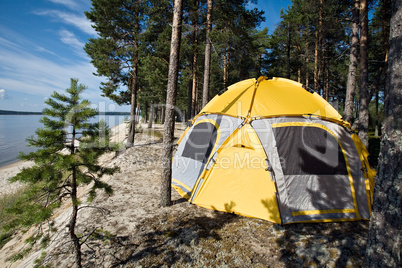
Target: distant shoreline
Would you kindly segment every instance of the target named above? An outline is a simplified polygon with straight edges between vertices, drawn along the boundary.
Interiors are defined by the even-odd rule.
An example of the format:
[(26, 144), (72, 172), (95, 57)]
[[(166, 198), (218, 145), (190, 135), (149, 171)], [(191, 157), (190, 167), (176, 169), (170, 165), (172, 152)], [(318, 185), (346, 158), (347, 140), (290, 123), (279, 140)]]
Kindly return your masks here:
[(0, 115), (40, 115), (43, 113), (39, 112), (35, 112), (19, 111), (12, 111), (4, 110), (0, 110)]
[[(0, 115), (42, 115), (42, 112), (37, 112), (19, 111), (14, 111), (4, 110), (0, 110)], [(130, 113), (128, 112), (98, 112), (99, 115), (130, 115)]]

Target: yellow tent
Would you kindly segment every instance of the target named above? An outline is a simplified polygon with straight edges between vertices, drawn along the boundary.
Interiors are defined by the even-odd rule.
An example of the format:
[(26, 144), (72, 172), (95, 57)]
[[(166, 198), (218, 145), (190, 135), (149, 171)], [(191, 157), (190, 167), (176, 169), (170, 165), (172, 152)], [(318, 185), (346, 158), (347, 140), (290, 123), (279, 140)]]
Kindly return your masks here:
[(188, 127), (180, 139), (173, 161), (172, 172), (172, 186), (184, 197), (194, 204), (208, 208), (267, 220), (284, 224), (295, 222), (339, 221), (369, 219), (371, 206), (375, 172), (370, 169), (367, 160), (367, 151), (356, 135), (352, 137), (349, 124), (342, 120), (338, 112), (316, 93), (311, 94), (298, 83), (287, 79), (260, 77), (239, 82), (229, 87), (223, 94), (215, 96), (193, 120), (192, 126)]

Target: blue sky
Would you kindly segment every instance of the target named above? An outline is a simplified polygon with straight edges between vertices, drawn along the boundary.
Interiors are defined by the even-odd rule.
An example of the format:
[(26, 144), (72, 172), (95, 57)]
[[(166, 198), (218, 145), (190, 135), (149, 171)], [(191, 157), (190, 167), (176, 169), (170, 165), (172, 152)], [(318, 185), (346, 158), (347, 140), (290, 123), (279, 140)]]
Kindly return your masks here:
[[(63, 90), (69, 87), (69, 78), (78, 78), (80, 82), (88, 87), (83, 97), (90, 100), (94, 105), (102, 109), (104, 106), (107, 111), (129, 111), (129, 106), (118, 106), (108, 99), (100, 96), (99, 84), (103, 79), (92, 74), (97, 71), (92, 65), (89, 58), (84, 51), (83, 47), (88, 38), (93, 38), (97, 36), (89, 21), (85, 18), (84, 11), (90, 10), (91, 0), (1, 0), (0, 5), (0, 110), (30, 111), (40, 111), (45, 107), (44, 100), (48, 98), (53, 91), (63, 92)], [(257, 7), (265, 11), (266, 21), (261, 27), (268, 26), (271, 33), (280, 18), (280, 8), (286, 9), (291, 0), (260, 0)]]

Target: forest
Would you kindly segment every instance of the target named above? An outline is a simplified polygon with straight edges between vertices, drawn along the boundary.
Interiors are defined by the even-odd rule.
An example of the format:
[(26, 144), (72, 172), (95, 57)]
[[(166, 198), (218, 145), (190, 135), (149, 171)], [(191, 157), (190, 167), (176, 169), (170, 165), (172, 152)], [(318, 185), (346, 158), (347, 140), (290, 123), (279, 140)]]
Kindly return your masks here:
[[(82, 95), (86, 87), (73, 77), (65, 95), (55, 91), (45, 103), (49, 106), (42, 111), (42, 125), (26, 142), (39, 150), (19, 155), (20, 160), (34, 161), (35, 165), (24, 168), (13, 167), (17, 174), (7, 173), (7, 181), (27, 184), (20, 191), (0, 198), (0, 251), (0, 263), (23, 261), (39, 267), (46, 265), (88, 267), (174, 266), (209, 267), (233, 265), (243, 267), (267, 266), (284, 267), (302, 266), (333, 267), (401, 267), (401, 256), (402, 188), (401, 184), (402, 142), (402, 78), (402, 0), (292, 0), (290, 5), (281, 11), (281, 20), (274, 29), (262, 28), (261, 23), (270, 19), (259, 9), (257, 0), (91, 0), (92, 8), (84, 13), (98, 34), (96, 38), (89, 38), (84, 48), (96, 70), (95, 75), (103, 78), (100, 88), (101, 94), (117, 103), (130, 105), (130, 121), (123, 124), (123, 135), (115, 128), (110, 130), (105, 121), (90, 124), (87, 120), (99, 114)], [(368, 180), (369, 166), (364, 163), (367, 151), (350, 145), (357, 158), (347, 158), (340, 141), (335, 139), (335, 149), (339, 145), (343, 154), (344, 170), (336, 166), (333, 173), (345, 180), (348, 190), (341, 186), (333, 195), (340, 199), (342, 193), (350, 191), (350, 206), (336, 204), (322, 210), (318, 201), (313, 209), (295, 210), (295, 216), (314, 214), (355, 214), (357, 218), (317, 218), (317, 222), (296, 221), (291, 224), (267, 224), (257, 219), (237, 217), (233, 209), (235, 202), (224, 203), (226, 213), (211, 212), (197, 207), (193, 198), (190, 205), (181, 198), (171, 196), (173, 156), (176, 144), (175, 121), (191, 121), (213, 97), (226, 91), (229, 86), (239, 81), (260, 76), (287, 78), (301, 83), (306, 91), (315, 92), (330, 103), (343, 117), (346, 134), (357, 133), (371, 155), (371, 164), (376, 170), (375, 187)], [(261, 156), (266, 166), (260, 170), (272, 177), (238, 170), (225, 173), (231, 185), (235, 172), (246, 185), (253, 185), (248, 178), (260, 178), (272, 186), (272, 200), (278, 200), (275, 172), (269, 163), (268, 154), (260, 148)], [(137, 131), (136, 126), (140, 118), (152, 130), (152, 122), (158, 123), (158, 135)], [(363, 200), (373, 200), (366, 210), (367, 218), (360, 217), (356, 195)], [(247, 118), (230, 117), (244, 122), (234, 125), (236, 131), (251, 122), (250, 109)], [(332, 191), (331, 172), (311, 174), (320, 176)], [(207, 172), (197, 174), (197, 192), (203, 180), (208, 181)], [(302, 183), (282, 186), (300, 191), (306, 181), (302, 175)], [(268, 199), (259, 199), (258, 204), (273, 213)], [(215, 153), (204, 162), (215, 166)], [(226, 185), (216, 188), (220, 191), (234, 193)], [(284, 133), (284, 144), (289, 145), (292, 136)], [(186, 124), (179, 124), (176, 134), (185, 131)], [(247, 148), (242, 143), (236, 143), (230, 148)], [(352, 173), (348, 159), (358, 167)], [(333, 199), (323, 191), (322, 195), (329, 203)], [(355, 184), (354, 175), (362, 179), (360, 184)], [(190, 166), (188, 176), (197, 172)], [(37, 226), (35, 232), (23, 228)], [(231, 130), (223, 140), (230, 141)], [(255, 203), (247, 203), (247, 207), (256, 208)], [(270, 146), (279, 147), (274, 139)], [(243, 150), (257, 151), (253, 146)], [(308, 194), (301, 194), (301, 201)]]
[[(144, 121), (164, 123), (164, 135), (162, 157), (161, 206), (169, 206), (171, 202), (170, 193), (171, 167), (175, 106), (185, 113), (176, 114), (176, 120), (188, 120), (195, 116), (212, 97), (226, 90), (231, 84), (249, 78), (256, 78), (260, 76), (288, 78), (304, 84), (305, 89), (319, 94), (339, 111), (345, 121), (349, 122), (371, 154), (371, 165), (378, 166), (368, 243), (365, 256), (367, 267), (397, 266), (401, 261), (397, 252), (400, 248), (401, 199), (400, 170), (402, 144), (400, 118), (401, 110), (401, 38), (400, 23), (402, 19), (401, 0), (292, 0), (291, 5), (281, 11), (281, 21), (270, 35), (268, 28), (260, 29), (261, 22), (269, 19), (258, 6), (257, 1), (234, 0), (176, 1), (134, 1), (116, 0), (112, 1), (92, 0), (92, 9), (85, 14), (99, 35), (86, 43), (85, 50), (92, 60), (98, 75), (107, 78), (100, 88), (104, 95), (119, 103), (131, 104), (131, 117), (127, 143), (129, 147), (134, 145), (136, 111), (141, 111)], [(250, 9), (250, 2), (256, 4), (257, 8)]]
[[(281, 21), (270, 35), (267, 28), (260, 29), (261, 22), (270, 19), (258, 8), (250, 9), (250, 1), (258, 6), (257, 1), (234, 0), (202, 1), (183, 1), (183, 17), (176, 106), (184, 113), (182, 120), (188, 120), (198, 113), (208, 100), (235, 82), (260, 76), (288, 78), (302, 83), (307, 90), (316, 92), (331, 103), (356, 130), (367, 147), (369, 134), (377, 138), (380, 134), (388, 54), (388, 43), (391, 0), (369, 1), (341, 0), (293, 0), (291, 5), (281, 11)], [(132, 104), (132, 114), (135, 106), (146, 122), (155, 113), (155, 121), (164, 122), (164, 111), (159, 104), (165, 103), (168, 74), (170, 40), (172, 28), (173, 2), (168, 0), (158, 1), (110, 1), (93, 0), (91, 10), (86, 13), (100, 37), (88, 40), (85, 49), (97, 71), (96, 75), (107, 78), (100, 88), (103, 94), (120, 104)]]

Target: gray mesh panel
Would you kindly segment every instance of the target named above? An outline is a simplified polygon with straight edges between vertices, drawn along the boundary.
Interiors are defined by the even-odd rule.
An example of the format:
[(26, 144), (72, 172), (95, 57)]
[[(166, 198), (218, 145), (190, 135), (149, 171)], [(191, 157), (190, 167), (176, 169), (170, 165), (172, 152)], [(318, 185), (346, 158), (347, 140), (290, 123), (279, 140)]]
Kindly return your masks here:
[(348, 176), (336, 175), (337, 176), (311, 175), (294, 176), (285, 176), (285, 180), (289, 203), (292, 211), (320, 210), (339, 209), (353, 209), (354, 205)]
[[(206, 119), (210, 119), (216, 122), (219, 127), (218, 131), (219, 133), (219, 139), (216, 140), (215, 145), (212, 146), (214, 150), (208, 151), (209, 155), (212, 156), (216, 151), (233, 131), (242, 123), (242, 119), (227, 116), (212, 114), (208, 114), (199, 117), (194, 123), (194, 124), (186, 134), (186, 135), (182, 140), (178, 147), (172, 163), (172, 178), (183, 183), (191, 189), (193, 188), (200, 175), (204, 169), (207, 162), (204, 157), (194, 157), (198, 160), (183, 156), (183, 152), (186, 147), (187, 143), (192, 143), (189, 139), (195, 125), (202, 120)], [(193, 143), (192, 147), (198, 145)]]
[[(351, 174), (353, 178), (353, 185), (355, 189), (355, 194), (359, 212), (362, 218), (369, 218), (369, 214), (363, 174), (362, 175), (360, 160), (353, 142), (349, 134), (344, 127), (334, 123), (315, 118), (292, 117), (284, 117), (280, 118), (272, 118), (256, 120), (251, 123), (257, 134), (272, 165), (274, 170), (275, 180), (278, 188), (279, 204), (283, 224), (295, 221), (301, 221), (317, 219), (334, 218), (354, 218), (357, 216), (353, 213), (320, 214), (316, 215), (291, 216), (291, 213), (296, 206), (298, 211), (310, 210), (335, 209), (343, 209), (354, 208), (349, 177), (341, 174), (329, 176), (333, 182), (328, 181), (327, 175), (322, 175), (284, 176), (281, 163), (287, 159), (280, 159), (276, 142), (275, 137), (272, 133), (271, 124), (289, 122), (304, 122), (319, 123), (332, 131), (341, 142), (349, 165)], [(311, 185), (303, 187), (305, 183)], [(316, 198), (308, 197), (309, 194)], [(329, 198), (325, 202), (325, 196)], [(291, 143), (291, 140), (286, 141)]]

